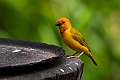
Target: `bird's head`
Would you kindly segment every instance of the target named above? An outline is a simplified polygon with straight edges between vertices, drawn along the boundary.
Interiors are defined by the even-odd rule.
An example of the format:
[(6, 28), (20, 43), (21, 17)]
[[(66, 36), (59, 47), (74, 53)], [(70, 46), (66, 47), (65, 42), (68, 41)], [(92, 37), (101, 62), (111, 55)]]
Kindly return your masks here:
[(60, 18), (55, 25), (56, 26), (58, 26), (61, 31), (65, 30), (69, 28), (71, 28), (71, 24), (69, 20), (66, 18)]

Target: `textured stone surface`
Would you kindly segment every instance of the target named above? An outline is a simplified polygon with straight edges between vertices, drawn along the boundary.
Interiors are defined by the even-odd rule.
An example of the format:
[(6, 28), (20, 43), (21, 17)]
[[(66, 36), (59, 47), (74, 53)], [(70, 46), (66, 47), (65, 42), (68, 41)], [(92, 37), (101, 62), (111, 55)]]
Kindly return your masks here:
[[(7, 76), (2, 76), (0, 79), (1, 80), (6, 80), (4, 79), (11, 80), (80, 80), (81, 76), (82, 76), (83, 68), (83, 61), (82, 63), (79, 59), (73, 58), (69, 59), (71, 58), (68, 58), (64, 57), (60, 59), (56, 61), (55, 61), (52, 63), (45, 64), (42, 66), (36, 66), (28, 69), (22, 70), (20, 74), (12, 75), (14, 74)], [(12, 74), (12, 71), (11, 72)]]
[(0, 70), (3, 67), (9, 67), (24, 66), (31, 66), (33, 64), (41, 64), (47, 62), (52, 62), (50, 61), (55, 60), (60, 58), (65, 55), (63, 54), (65, 53), (63, 49), (59, 47), (52, 45), (45, 44), (36, 42), (23, 41), (15, 40), (6, 39), (0, 38)]
[(17, 40), (4, 39), (0, 38), (0, 80), (79, 80), (81, 77), (83, 70), (83, 62), (78, 59), (74, 58), (68, 58), (64, 56), (64, 52), (65, 53), (63, 49), (59, 47), (52, 45), (45, 44), (36, 42), (23, 41)]

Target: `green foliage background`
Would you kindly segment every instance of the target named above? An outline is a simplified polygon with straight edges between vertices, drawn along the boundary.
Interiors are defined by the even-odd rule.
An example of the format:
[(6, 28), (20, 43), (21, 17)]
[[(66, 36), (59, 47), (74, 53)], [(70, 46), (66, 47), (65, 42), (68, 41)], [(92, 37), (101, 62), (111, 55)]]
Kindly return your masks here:
[(86, 40), (90, 47), (93, 55), (98, 63), (98, 67), (95, 67), (91, 60), (86, 56), (84, 55), (81, 56), (81, 59), (84, 63), (84, 70), (82, 78), (82, 80), (120, 80), (120, 28), (120, 0), (0, 0), (0, 37), (3, 38), (10, 38), (22, 40), (28, 40), (52, 44), (62, 47), (66, 52), (66, 54), (70, 54), (69, 55), (74, 53), (74, 51), (67, 47), (63, 42), (60, 35), (58, 28), (54, 26), (58, 19), (62, 17), (67, 17), (71, 22), (74, 27), (79, 30)]

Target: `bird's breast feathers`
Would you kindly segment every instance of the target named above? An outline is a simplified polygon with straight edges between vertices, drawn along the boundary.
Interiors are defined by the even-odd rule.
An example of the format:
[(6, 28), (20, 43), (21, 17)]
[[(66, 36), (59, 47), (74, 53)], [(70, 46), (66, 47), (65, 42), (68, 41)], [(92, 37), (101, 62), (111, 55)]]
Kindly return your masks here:
[(65, 30), (63, 34), (62, 32), (62, 38), (66, 45), (70, 47), (72, 49), (78, 52), (84, 52), (88, 51), (88, 48), (81, 44), (80, 43), (80, 42), (74, 39), (73, 36), (73, 34), (69, 31), (71, 30), (66, 30), (66, 32)]
[(62, 34), (62, 38), (66, 45), (70, 47), (72, 49), (76, 51), (80, 51), (79, 52), (81, 51), (79, 50), (83, 48), (79, 48), (83, 46), (80, 44), (78, 44), (80, 43), (72, 38), (72, 35), (69, 31), (68, 33), (69, 29), (67, 32), (67, 30)]

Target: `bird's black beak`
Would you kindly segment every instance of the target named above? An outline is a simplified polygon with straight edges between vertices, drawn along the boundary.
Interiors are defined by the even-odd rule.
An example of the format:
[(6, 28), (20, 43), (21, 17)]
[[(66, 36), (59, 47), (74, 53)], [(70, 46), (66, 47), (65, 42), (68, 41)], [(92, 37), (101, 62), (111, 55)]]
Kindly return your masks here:
[(61, 23), (58, 22), (54, 25), (57, 26), (61, 26)]

